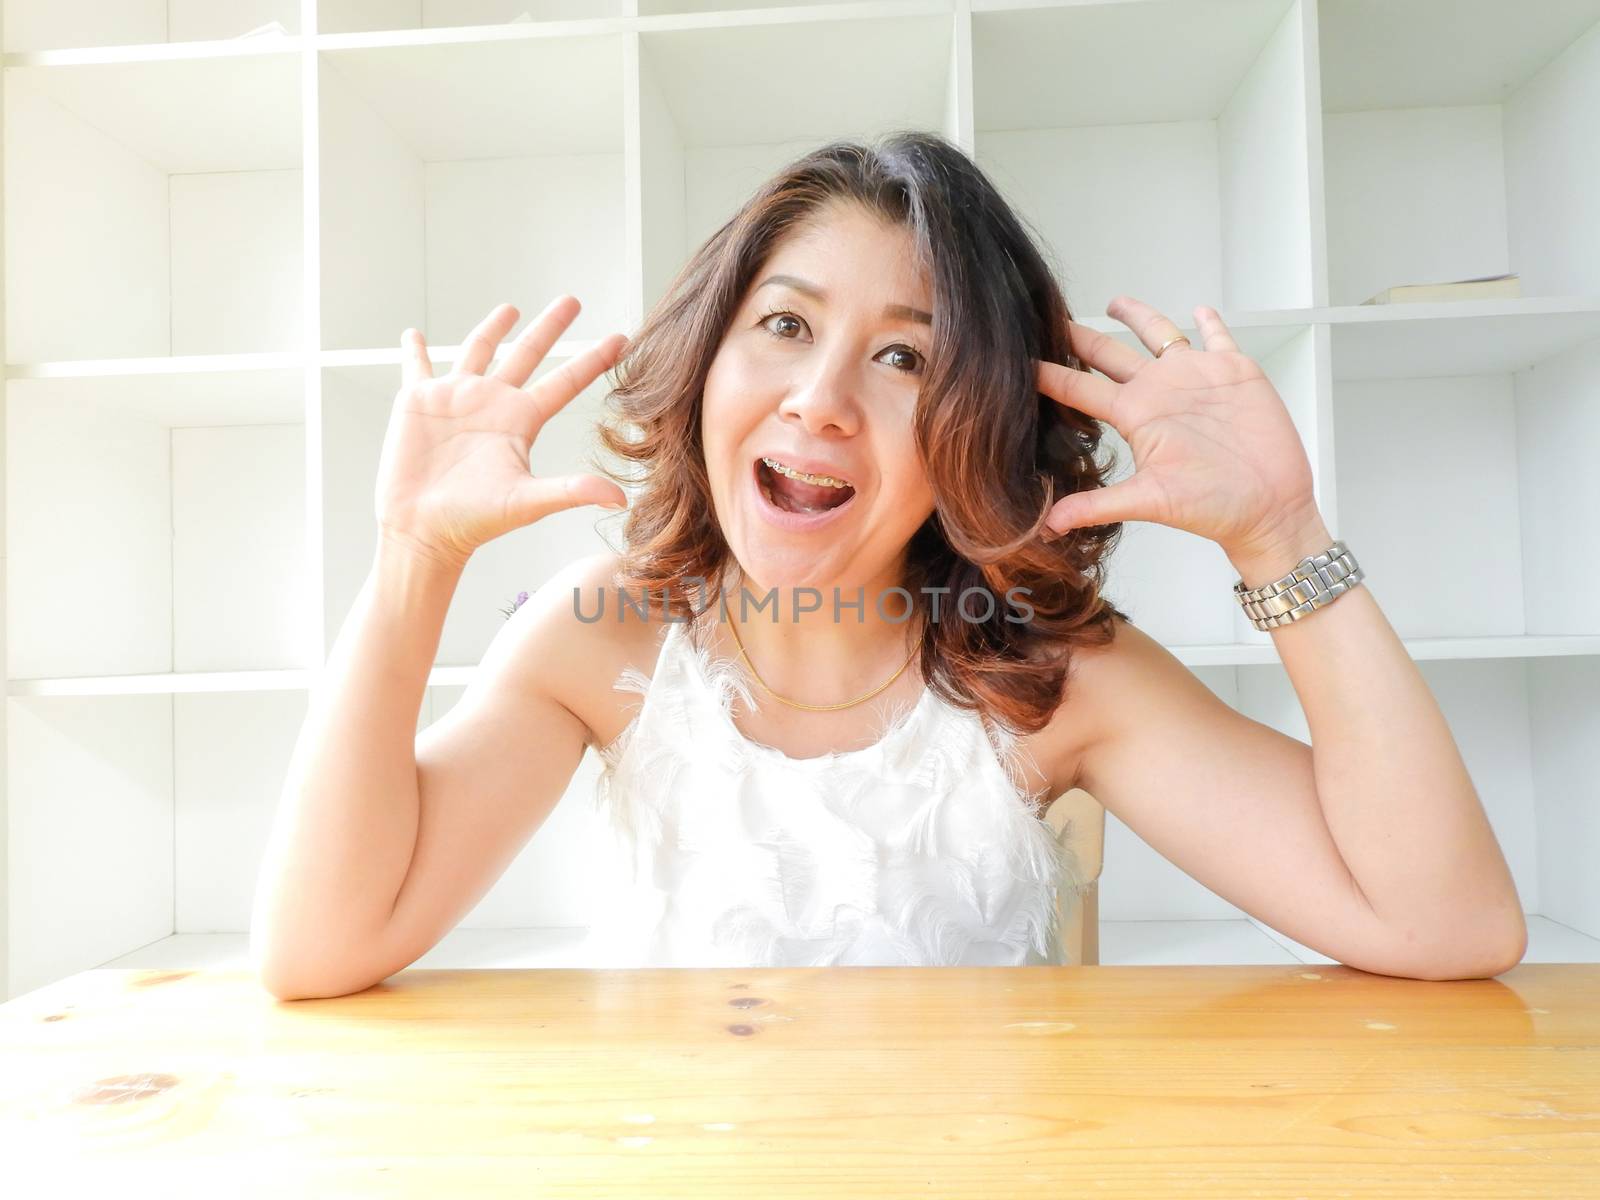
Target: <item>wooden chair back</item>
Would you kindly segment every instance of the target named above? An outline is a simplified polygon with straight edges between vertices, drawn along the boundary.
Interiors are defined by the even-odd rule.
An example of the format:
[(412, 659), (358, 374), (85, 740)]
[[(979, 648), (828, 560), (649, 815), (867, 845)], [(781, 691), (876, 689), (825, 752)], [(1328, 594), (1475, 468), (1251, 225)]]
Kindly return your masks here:
[(1099, 965), (1098, 912), (1098, 881), (1103, 865), (1105, 810), (1086, 790), (1075, 788), (1057, 798), (1045, 813), (1044, 819), (1054, 831), (1059, 842), (1074, 853), (1086, 879), (1092, 882), (1081, 895), (1070, 887), (1071, 880), (1062, 879), (1057, 898), (1057, 913), (1060, 920), (1064, 955), (1063, 965)]

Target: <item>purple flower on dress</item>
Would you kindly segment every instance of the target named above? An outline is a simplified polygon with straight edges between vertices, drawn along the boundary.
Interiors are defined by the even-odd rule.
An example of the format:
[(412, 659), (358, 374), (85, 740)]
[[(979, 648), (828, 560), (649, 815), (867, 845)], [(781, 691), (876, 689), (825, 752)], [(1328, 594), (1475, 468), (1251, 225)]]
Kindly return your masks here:
[(501, 611), (508, 620), (529, 598), (529, 594), (526, 590), (518, 592), (511, 608), (509, 609), (502, 608)]

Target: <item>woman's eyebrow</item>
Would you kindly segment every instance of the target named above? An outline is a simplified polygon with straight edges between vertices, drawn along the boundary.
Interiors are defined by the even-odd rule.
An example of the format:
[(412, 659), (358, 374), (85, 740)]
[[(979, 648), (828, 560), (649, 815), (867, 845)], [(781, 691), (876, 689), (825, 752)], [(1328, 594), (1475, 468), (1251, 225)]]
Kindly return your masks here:
[[(785, 274), (773, 274), (758, 285), (756, 290), (772, 285), (788, 286), (821, 302), (826, 302), (826, 294), (821, 288), (801, 278)], [(883, 316), (898, 318), (931, 325), (931, 313), (903, 304), (888, 304), (883, 311)]]

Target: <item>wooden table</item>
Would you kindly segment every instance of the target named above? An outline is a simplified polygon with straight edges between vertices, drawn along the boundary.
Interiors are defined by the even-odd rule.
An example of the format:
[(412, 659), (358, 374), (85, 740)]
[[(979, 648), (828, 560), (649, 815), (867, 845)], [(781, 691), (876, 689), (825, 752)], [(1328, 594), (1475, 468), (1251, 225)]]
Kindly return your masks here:
[[(774, 1196), (1196, 1197), (1600, 1197), (1600, 965), (1526, 964), (1492, 980), (1428, 982), (1373, 975), (1343, 966), (530, 970), (408, 970), (365, 992), (336, 999), (277, 1002), (245, 971), (91, 970), (0, 1005), (0, 1161), (7, 1195), (160, 1194), (164, 1196), (672, 1196), (753, 1200)], [(10, 1191), (33, 1172), (50, 1190)]]

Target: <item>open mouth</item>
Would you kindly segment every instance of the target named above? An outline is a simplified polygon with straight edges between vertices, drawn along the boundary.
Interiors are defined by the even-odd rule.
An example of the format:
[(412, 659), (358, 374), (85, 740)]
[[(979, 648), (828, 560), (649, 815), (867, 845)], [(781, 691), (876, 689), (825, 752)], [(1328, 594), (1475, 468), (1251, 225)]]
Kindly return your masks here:
[(754, 465), (757, 482), (766, 498), (779, 510), (799, 514), (817, 514), (841, 507), (855, 495), (855, 488), (849, 482), (835, 477), (807, 475), (771, 458), (758, 458)]

